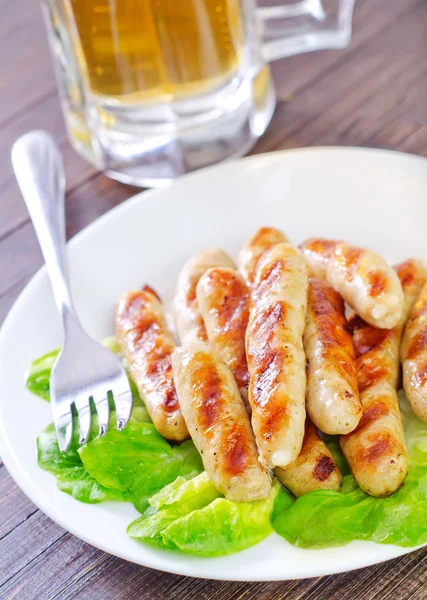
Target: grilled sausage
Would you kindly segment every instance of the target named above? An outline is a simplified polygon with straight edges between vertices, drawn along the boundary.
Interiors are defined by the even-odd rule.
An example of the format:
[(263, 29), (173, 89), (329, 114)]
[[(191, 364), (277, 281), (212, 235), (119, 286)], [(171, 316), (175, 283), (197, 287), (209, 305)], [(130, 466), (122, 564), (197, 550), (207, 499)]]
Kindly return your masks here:
[(155, 292), (146, 285), (141, 291), (130, 292), (123, 294), (118, 304), (116, 314), (116, 333), (123, 353), (129, 365), (130, 375), (146, 405), (147, 409), (155, 427), (161, 435), (170, 440), (181, 441), (189, 437), (186, 425), (181, 412), (173, 378), (171, 359), (171, 354), (175, 348), (175, 343), (172, 336), (167, 327), (162, 303)]
[(356, 362), (351, 334), (344, 312), (344, 303), (340, 295), (324, 281), (314, 278), (309, 281), (306, 323), (304, 334), (304, 347), (308, 363), (306, 408), (314, 424), (323, 432), (334, 435), (348, 433), (356, 428), (362, 413), (357, 384)]
[(301, 496), (312, 491), (323, 489), (338, 491), (341, 485), (342, 477), (334, 458), (328, 447), (320, 438), (314, 425), (307, 418), (305, 428), (305, 433), (300, 454), (296, 460), (284, 468), (277, 467), (273, 472), (283, 484), (297, 497)]
[(411, 259), (395, 266), (394, 268), (400, 280), (404, 294), (403, 311), (400, 324), (389, 330), (379, 329), (371, 326), (355, 314), (351, 315), (349, 319), (353, 332), (353, 342), (357, 357), (365, 355), (365, 359), (359, 362), (359, 370), (358, 375), (359, 383), (363, 388), (367, 386), (372, 375), (373, 366), (370, 360), (370, 350), (375, 350), (377, 355), (381, 355), (380, 367), (383, 379), (387, 380), (394, 388), (398, 388), (399, 376), (399, 352), (403, 329), (409, 317), (412, 307), (420, 292), (423, 285), (427, 279), (427, 270), (422, 261), (415, 259)]
[(399, 405), (396, 389), (399, 376), (399, 346), (404, 324), (416, 296), (426, 277), (426, 270), (421, 261), (411, 260), (395, 267), (404, 292), (403, 312), (400, 323), (391, 330), (383, 330), (372, 327), (356, 316), (350, 321), (353, 328), (353, 339), (357, 358), (358, 380), (360, 396), (363, 408), (363, 415), (356, 430), (349, 434), (341, 437), (341, 446), (359, 486), (373, 496), (389, 496), (401, 486), (407, 472), (407, 457)]
[(344, 299), (366, 322), (375, 327), (390, 329), (400, 323), (403, 311), (403, 293), (401, 284), (394, 270), (377, 254), (369, 250), (338, 241), (319, 239), (310, 239), (302, 244), (301, 249), (317, 276), (325, 278), (332, 287), (342, 295)]
[(341, 447), (359, 486), (370, 495), (379, 497), (388, 496), (400, 488), (407, 473), (407, 456), (398, 399), (396, 390), (386, 379), (376, 378), (373, 374), (367, 388), (360, 387), (360, 393), (363, 409), (363, 414), (358, 426), (355, 431), (341, 437), (340, 441)]
[(231, 501), (253, 501), (267, 498), (271, 488), (271, 479), (266, 470), (262, 468), (259, 462), (256, 444), (247, 413), (232, 373), (218, 354), (201, 341), (176, 349), (172, 356), (174, 378), (183, 414), (192, 438), (200, 454), (206, 471), (217, 489)]
[(403, 336), (401, 348), (401, 357), (403, 373), (403, 385), (407, 399), (412, 409), (419, 418), (427, 423), (427, 283), (422, 288), (417, 299), (413, 305)]
[(423, 261), (419, 259), (409, 259), (395, 266), (393, 266), (400, 280), (404, 294), (404, 307), (402, 319), (403, 319), (402, 324), (404, 327), (409, 318), (412, 308), (420, 293), (422, 288), (427, 280), (427, 269)]
[(174, 311), (175, 323), (179, 339), (181, 344), (189, 343), (196, 340), (207, 341), (207, 336), (202, 317), (199, 310), (196, 295), (196, 287), (199, 280), (206, 270), (215, 267), (226, 267), (235, 268), (234, 262), (228, 254), (221, 250), (216, 248), (212, 248), (201, 252), (189, 259), (182, 269), (178, 279), (176, 292), (174, 300)]
[(223, 360), (232, 371), (241, 394), (246, 404), (248, 396), (248, 371), (245, 347), (245, 336), (249, 314), (249, 291), (242, 278), (236, 270), (224, 267), (211, 268), (203, 274), (197, 285), (197, 301), (206, 329), (209, 342), (212, 348), (218, 352)]
[(246, 349), (250, 379), (249, 386), (249, 400), (252, 410), (252, 424), (259, 450), (262, 464), (270, 468), (277, 466), (285, 467), (297, 458), (300, 452), (304, 433), (305, 414), (306, 362), (302, 340), (304, 328), (307, 298), (307, 277), (305, 260), (299, 252), (289, 244), (277, 244), (263, 254), (258, 263), (252, 293), (249, 321), (246, 336)]
[(253, 284), (258, 261), (264, 252), (276, 244), (281, 243), (288, 243), (289, 241), (285, 235), (280, 230), (269, 227), (263, 227), (256, 232), (242, 249), (239, 255), (238, 261), (239, 269), (249, 287)]

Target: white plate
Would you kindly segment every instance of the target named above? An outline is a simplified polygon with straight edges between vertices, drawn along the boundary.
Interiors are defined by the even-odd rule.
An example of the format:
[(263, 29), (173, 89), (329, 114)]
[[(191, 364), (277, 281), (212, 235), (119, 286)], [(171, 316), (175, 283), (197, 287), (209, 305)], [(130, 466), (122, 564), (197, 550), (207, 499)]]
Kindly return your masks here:
[[(69, 245), (69, 257), (75, 303), (87, 331), (99, 339), (112, 333), (114, 306), (121, 292), (149, 282), (169, 302), (179, 269), (190, 254), (210, 246), (220, 246), (235, 255), (243, 242), (261, 225), (281, 226), (296, 244), (311, 235), (338, 237), (375, 249), (394, 262), (413, 256), (427, 257), (425, 226), (427, 219), (427, 160), (411, 156), (383, 151), (325, 148), (282, 152), (258, 156), (205, 170), (182, 179), (169, 188), (138, 195), (110, 212), (75, 237)], [(25, 390), (23, 375), (31, 360), (61, 344), (61, 331), (46, 273), (43, 268), (23, 291), (5, 322), (0, 335), (0, 453), (9, 472), (27, 496), (51, 518), (76, 536), (105, 551), (130, 561), (169, 572), (200, 577), (234, 580), (277, 580), (320, 576), (367, 566), (405, 553), (411, 550), (365, 542), (353, 542), (345, 547), (323, 550), (304, 550), (295, 548), (275, 534), (253, 548), (225, 558), (207, 559), (153, 549), (126, 536), (126, 526), (138, 514), (130, 504), (108, 502), (98, 505), (81, 504), (57, 489), (53, 475), (39, 469), (36, 463), (35, 437), (51, 420), (50, 405)]]

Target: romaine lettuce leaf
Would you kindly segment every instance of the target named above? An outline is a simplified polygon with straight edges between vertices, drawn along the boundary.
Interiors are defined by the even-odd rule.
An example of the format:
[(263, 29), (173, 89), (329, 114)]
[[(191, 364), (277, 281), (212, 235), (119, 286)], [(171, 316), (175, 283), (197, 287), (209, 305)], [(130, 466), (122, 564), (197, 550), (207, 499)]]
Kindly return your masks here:
[[(427, 425), (418, 419), (410, 409), (402, 393), (400, 400), (408, 452), (409, 472), (402, 488), (387, 498), (374, 498), (361, 491), (351, 474), (344, 476), (342, 488), (339, 492), (325, 491), (312, 492), (297, 499), (292, 506), (275, 517), (273, 524), (275, 530), (292, 544), (306, 548), (318, 548), (345, 544), (354, 539), (371, 540), (380, 543), (391, 543), (403, 546), (412, 546), (427, 542)], [(333, 450), (339, 454), (337, 445)]]
[(190, 480), (180, 477), (149, 499), (150, 508), (140, 517), (131, 523), (127, 529), (128, 536), (162, 547), (168, 547), (163, 540), (161, 533), (169, 524), (181, 517), (193, 511), (204, 507), (221, 495), (212, 484), (205, 471)]
[(236, 503), (229, 501), (224, 498), (218, 498), (203, 508), (192, 512), (175, 520), (161, 532), (162, 541), (167, 547), (184, 551), (190, 553), (209, 557), (225, 555), (240, 551), (256, 544), (264, 539), (273, 531), (270, 520), (276, 501), (282, 502), (287, 493), (275, 479), (269, 498), (261, 501)]

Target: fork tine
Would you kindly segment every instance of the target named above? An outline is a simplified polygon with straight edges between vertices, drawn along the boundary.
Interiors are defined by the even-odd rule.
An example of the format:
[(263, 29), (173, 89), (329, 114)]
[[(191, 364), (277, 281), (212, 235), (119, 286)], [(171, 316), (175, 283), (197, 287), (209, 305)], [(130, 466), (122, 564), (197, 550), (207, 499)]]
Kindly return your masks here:
[(99, 400), (95, 397), (93, 397), (98, 416), (99, 428), (99, 435), (100, 437), (104, 436), (107, 431), (108, 427), (109, 417), (109, 408), (108, 397), (104, 397)]
[(119, 431), (123, 429), (129, 421), (132, 409), (132, 394), (128, 383), (128, 389), (123, 392), (115, 394), (113, 389), (114, 401), (116, 409), (117, 424), (117, 428)]
[(72, 419), (72, 415), (70, 410), (68, 412), (58, 417), (54, 416), (55, 425), (58, 444), (61, 452), (66, 452), (69, 448), (71, 443), (73, 426)]
[(91, 412), (90, 405), (88, 397), (82, 395), (75, 400), (75, 406), (77, 411), (80, 429), (79, 440), (79, 444), (81, 445), (85, 444), (88, 439), (90, 433), (91, 419)]

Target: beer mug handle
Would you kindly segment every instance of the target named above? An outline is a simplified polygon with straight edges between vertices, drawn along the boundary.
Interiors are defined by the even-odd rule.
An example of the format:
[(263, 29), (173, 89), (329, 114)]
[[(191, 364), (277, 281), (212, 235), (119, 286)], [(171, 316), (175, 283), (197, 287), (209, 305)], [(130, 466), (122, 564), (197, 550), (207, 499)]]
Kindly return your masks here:
[(323, 49), (338, 49), (347, 46), (351, 38), (351, 26), (354, 4), (354, 0), (301, 0), (297, 2), (289, 2), (285, 4), (277, 4), (273, 6), (258, 6), (258, 14), (261, 22), (263, 43), (262, 52), (264, 60), (268, 62), (281, 58), (305, 52)]

